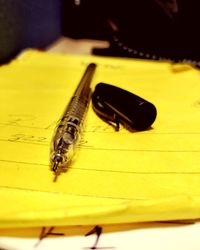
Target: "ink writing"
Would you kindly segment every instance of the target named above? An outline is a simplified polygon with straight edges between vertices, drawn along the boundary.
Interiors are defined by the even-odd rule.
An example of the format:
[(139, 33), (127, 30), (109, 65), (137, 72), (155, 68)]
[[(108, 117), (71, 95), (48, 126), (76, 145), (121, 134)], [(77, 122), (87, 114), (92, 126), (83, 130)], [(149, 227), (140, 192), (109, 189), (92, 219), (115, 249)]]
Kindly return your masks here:
[(102, 234), (102, 227), (99, 227), (98, 225), (96, 226), (91, 230), (89, 232), (84, 235), (87, 236), (91, 235), (95, 233), (97, 236), (97, 237), (94, 244), (90, 249), (97, 249), (97, 245), (101, 234)]
[(27, 126), (34, 125), (35, 116), (31, 115), (11, 115), (11, 113), (8, 117), (7, 125), (14, 126)]
[(38, 246), (42, 241), (44, 239), (48, 237), (49, 236), (64, 236), (64, 233), (57, 233), (52, 231), (56, 228), (55, 227), (45, 228), (47, 227), (42, 227), (41, 232), (39, 236), (39, 240), (38, 241), (35, 245), (35, 247), (39, 247)]
[(10, 136), (9, 141), (14, 142), (20, 142), (35, 143), (39, 143), (46, 144), (48, 142), (46, 137), (41, 136), (37, 136), (22, 134), (13, 134), (15, 135), (11, 135), (11, 138)]

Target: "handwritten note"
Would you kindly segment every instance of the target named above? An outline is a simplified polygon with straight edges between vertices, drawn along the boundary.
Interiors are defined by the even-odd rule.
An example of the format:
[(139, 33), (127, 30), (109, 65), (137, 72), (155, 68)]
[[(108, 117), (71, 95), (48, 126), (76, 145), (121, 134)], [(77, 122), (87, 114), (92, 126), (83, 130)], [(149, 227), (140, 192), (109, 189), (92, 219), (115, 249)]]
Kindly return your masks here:
[[(200, 218), (200, 164), (200, 108), (199, 104), (200, 96), (200, 75), (199, 71), (192, 69), (186, 71), (174, 72), (171, 65), (167, 63), (148, 62), (130, 59), (119, 59), (83, 56), (60, 55), (29, 50), (22, 57), (0, 68), (1, 103), (0, 130), (0, 197), (3, 205), (0, 211), (0, 227), (83, 225), (162, 220), (185, 219)], [(76, 87), (87, 64), (92, 61), (98, 65), (92, 84), (93, 88), (98, 82), (110, 83), (128, 90), (154, 103), (158, 111), (158, 116), (151, 129), (141, 132), (135, 132), (131, 133), (124, 128), (117, 132), (95, 114), (90, 106), (84, 130), (84, 135), (79, 145), (76, 156), (67, 173), (60, 176), (58, 183), (53, 183), (53, 174), (50, 170), (49, 159), (49, 149), (51, 137), (57, 120), (59, 119)]]
[(193, 249), (199, 249), (200, 245), (199, 236), (199, 232), (200, 224), (188, 224), (186, 223), (181, 225), (178, 223), (130, 223), (131, 224), (115, 225), (78, 226), (58, 227), (51, 227), (15, 229), (8, 229), (0, 230), (0, 250), (52, 250), (56, 249), (65, 250), (69, 249), (72, 250), (84, 250), (100, 249), (111, 250), (143, 250), (147, 249), (152, 250), (158, 250), (162, 249), (167, 250), (173, 250), (180, 249), (184, 250)]

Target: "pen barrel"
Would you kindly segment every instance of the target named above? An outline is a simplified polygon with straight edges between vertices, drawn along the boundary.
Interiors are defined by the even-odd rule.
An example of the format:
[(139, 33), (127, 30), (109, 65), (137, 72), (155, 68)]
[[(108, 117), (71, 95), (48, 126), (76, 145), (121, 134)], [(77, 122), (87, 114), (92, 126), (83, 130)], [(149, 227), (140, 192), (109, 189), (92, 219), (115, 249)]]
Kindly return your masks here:
[(55, 133), (53, 137), (51, 148), (50, 158), (51, 162), (55, 162), (55, 158), (59, 158), (63, 166), (67, 164), (67, 162), (71, 161), (74, 155), (78, 142), (79, 142), (83, 127), (83, 122), (89, 105), (89, 101), (91, 93), (91, 89), (90, 92), (88, 89), (88, 94), (84, 98), (80, 97), (74, 96), (69, 103), (64, 113), (55, 130)]
[(75, 117), (77, 125), (81, 125), (85, 116), (85, 114), (87, 110), (89, 105), (89, 101), (91, 96), (91, 89), (88, 89), (87, 94), (86, 96), (73, 96), (70, 101), (65, 111), (62, 119), (65, 117)]
[(96, 65), (92, 63), (86, 69), (76, 90), (75, 91), (74, 95), (71, 99), (65, 110), (63, 115), (57, 125), (52, 141), (51, 145), (50, 160), (53, 165), (52, 171), (56, 171), (58, 168), (62, 169), (66, 169), (68, 164), (72, 159), (74, 155), (77, 145), (79, 141), (80, 135), (82, 131), (83, 123), (89, 104), (89, 102), (91, 95), (91, 90), (90, 85), (96, 66)]
[(82, 77), (76, 90), (74, 94), (74, 96), (78, 96), (82, 97), (87, 96), (88, 91), (90, 88), (90, 84), (96, 68), (96, 64), (92, 63), (88, 65)]

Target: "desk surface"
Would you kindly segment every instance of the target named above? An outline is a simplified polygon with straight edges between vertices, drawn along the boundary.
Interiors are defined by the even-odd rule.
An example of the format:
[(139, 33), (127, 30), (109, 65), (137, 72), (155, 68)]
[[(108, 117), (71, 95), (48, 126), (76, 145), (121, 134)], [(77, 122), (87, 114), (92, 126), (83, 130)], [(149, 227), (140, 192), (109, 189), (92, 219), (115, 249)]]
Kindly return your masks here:
[(109, 43), (106, 41), (91, 40), (85, 39), (79, 39), (77, 40), (69, 38), (63, 37), (62, 37), (56, 41), (47, 48), (48, 50), (48, 51), (61, 53), (80, 54), (88, 55), (91, 54), (93, 48), (107, 48), (109, 47)]

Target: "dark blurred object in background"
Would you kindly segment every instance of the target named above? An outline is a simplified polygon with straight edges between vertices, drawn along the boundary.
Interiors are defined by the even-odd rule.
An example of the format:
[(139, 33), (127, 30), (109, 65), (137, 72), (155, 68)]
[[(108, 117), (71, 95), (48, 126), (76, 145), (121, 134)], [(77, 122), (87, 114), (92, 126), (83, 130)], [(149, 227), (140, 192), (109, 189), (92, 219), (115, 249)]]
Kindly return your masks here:
[(62, 24), (63, 22), (63, 34), (66, 36), (77, 39), (85, 38), (101, 40), (107, 38), (107, 25), (105, 21), (105, 11), (109, 5), (109, 1), (101, 0), (103, 1), (97, 0), (63, 0), (63, 10), (62, 8), (63, 16), (62, 14), (63, 19)]
[(0, 63), (6, 62), (14, 56), (23, 49), (28, 47), (32, 47), (43, 48), (49, 44), (61, 35), (61, 0), (0, 0)]
[(140, 1), (128, 0), (119, 1), (113, 0), (64, 0), (63, 21), (63, 30), (65, 35), (75, 38), (109, 39), (110, 43), (110, 49), (106, 50), (94, 50), (95, 53), (120, 56), (136, 57), (143, 58), (147, 57), (155, 59), (171, 59), (175, 61), (184, 60), (195, 60), (200, 61), (200, 48), (199, 50), (200, 39), (198, 33), (200, 18), (200, 0), (138, 0)]

